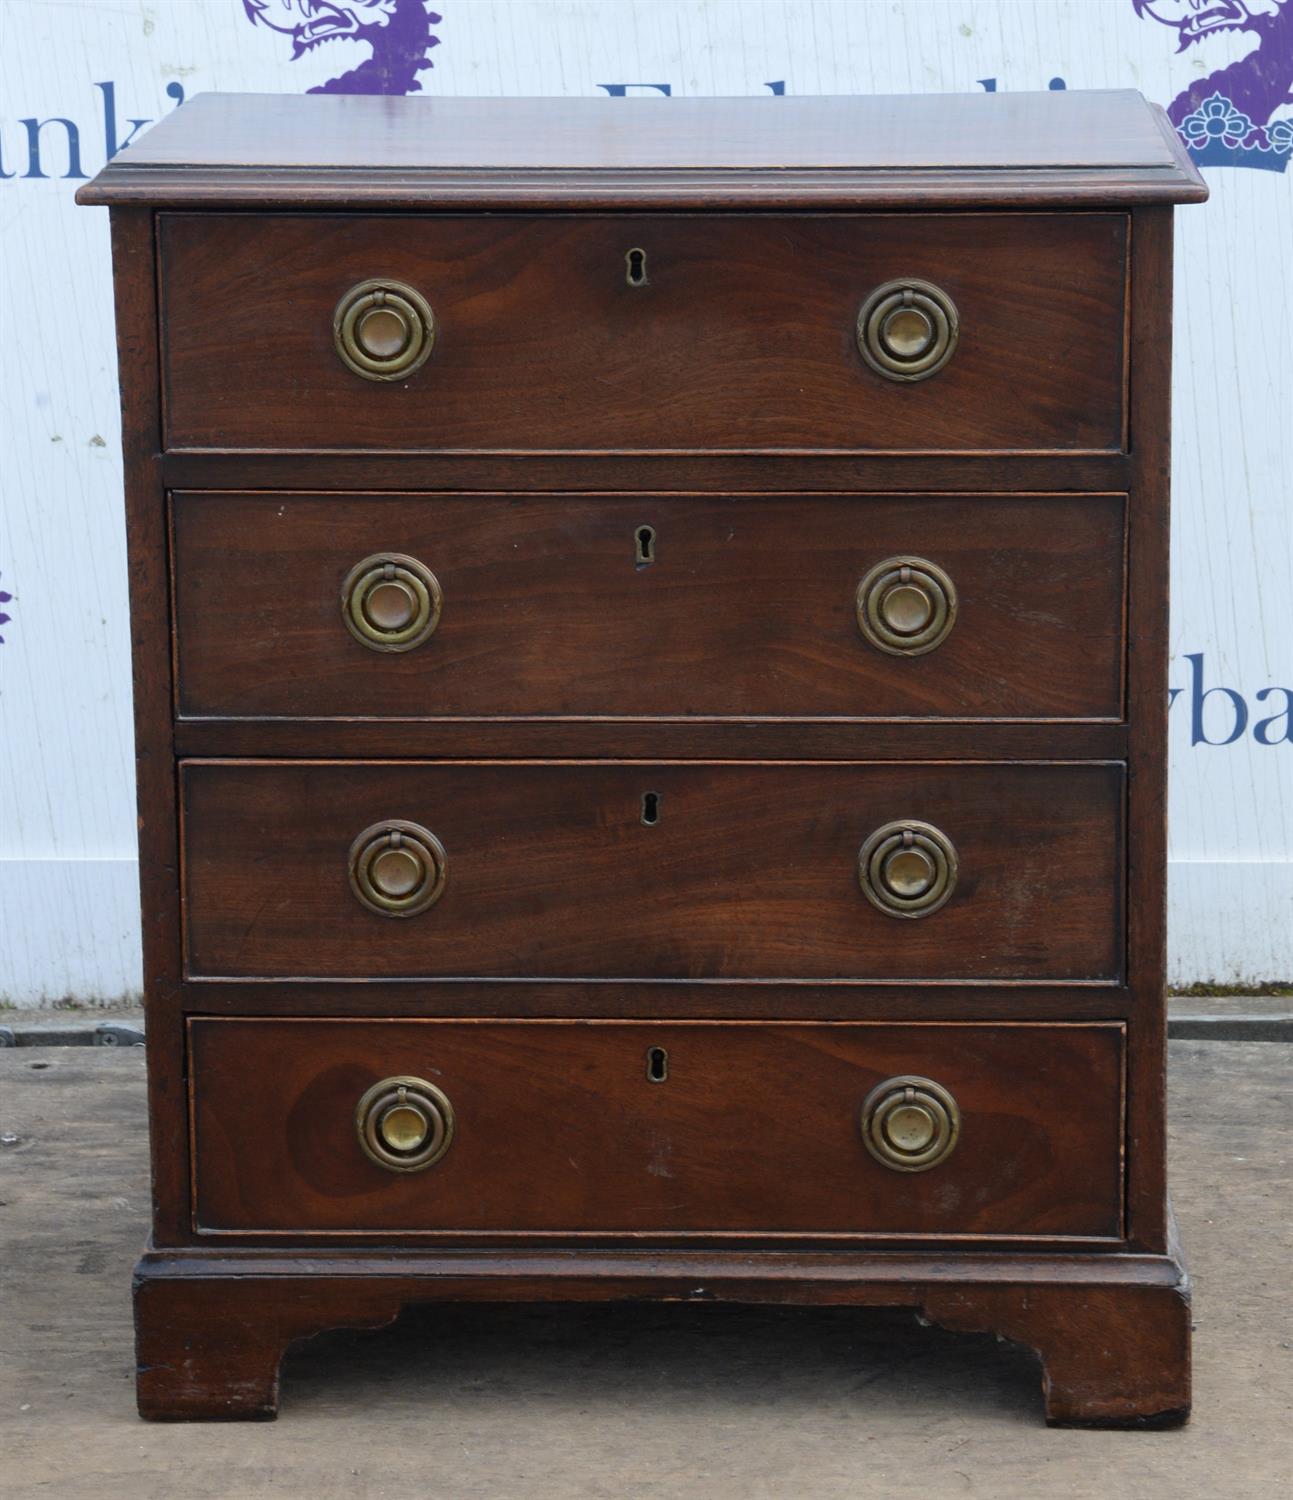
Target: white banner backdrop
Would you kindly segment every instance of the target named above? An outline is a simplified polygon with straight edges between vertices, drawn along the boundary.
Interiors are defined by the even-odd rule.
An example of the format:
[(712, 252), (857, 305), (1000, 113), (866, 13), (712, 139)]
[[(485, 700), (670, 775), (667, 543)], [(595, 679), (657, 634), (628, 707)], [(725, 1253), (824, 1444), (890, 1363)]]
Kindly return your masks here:
[[(74, 188), (134, 135), (199, 91), (439, 93), (445, 95), (702, 95), (948, 92), (1131, 86), (1167, 107), (1213, 188), (1211, 203), (1179, 215), (1172, 664), (1170, 953), (1172, 982), (1260, 983), (1293, 979), (1293, 530), (1289, 508), (1293, 399), (1293, 0), (815, 0), (691, 0), (515, 0), (0, 0), (0, 891), (0, 1002), (22, 1005), (126, 999), (139, 989), (126, 580), (106, 210), (74, 207)], [(289, 289), (291, 265), (265, 268)]]

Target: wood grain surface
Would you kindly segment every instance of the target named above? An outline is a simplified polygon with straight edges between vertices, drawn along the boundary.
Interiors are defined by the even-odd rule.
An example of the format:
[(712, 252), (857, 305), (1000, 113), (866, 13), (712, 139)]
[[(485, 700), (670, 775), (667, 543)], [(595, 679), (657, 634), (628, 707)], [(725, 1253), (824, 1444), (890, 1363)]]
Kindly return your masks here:
[(1170, 167), (1178, 157), (1158, 127), (1151, 107), (1134, 89), (1051, 93), (818, 96), (648, 99), (564, 98), (379, 98), (338, 95), (285, 100), (273, 94), (206, 93), (191, 99), (188, 115), (174, 115), (132, 147), (128, 161), (135, 166), (403, 169), (527, 170), (568, 167), (610, 172), (651, 168), (762, 168), (780, 171), (791, 167), (949, 168)]
[[(890, 1236), (1059, 1234), (1118, 1237), (1121, 1205), (1122, 1028), (1118, 1026), (913, 1026), (630, 1023), (367, 1022), (197, 1019), (190, 1024), (195, 1144), (195, 1225), (204, 1231), (458, 1231), (607, 1233), (883, 1233)], [(950, 1091), (961, 1111), (961, 1136), (950, 1156), (924, 1173), (897, 1172), (873, 1159), (862, 1142), (858, 1113), (871, 1090), (890, 1076), (927, 1075)], [(394, 1074), (423, 1077), (447, 1093), (457, 1122), (445, 1157), (420, 1174), (396, 1174), (369, 1161), (357, 1145), (354, 1110), (365, 1089)], [(668, 1049), (668, 1078), (649, 1083), (645, 1056), (650, 1046)]]
[[(433, 719), (469, 716), (979, 718), (1121, 718), (1125, 496), (804, 496), (216, 494), (187, 492), (172, 498), (178, 711), (185, 718)], [(430, 568), (444, 591), (444, 608), (433, 638), (407, 654), (378, 654), (351, 638), (338, 607), (341, 582), (358, 560), (382, 551), (412, 555)], [(925, 557), (948, 572), (959, 607), (951, 636), (925, 656), (891, 656), (864, 640), (855, 611), (859, 581), (886, 558)], [(641, 561), (636, 533), (651, 527), (650, 562)]]
[[(936, 979), (963, 978), (1114, 980), (1122, 974), (1122, 768), (1117, 765), (718, 765), (663, 763), (186, 763), (182, 767), (187, 972), (192, 976), (368, 977), (431, 976)], [(918, 920), (888, 916), (866, 901), (857, 878), (858, 849), (875, 828), (901, 818), (920, 818), (944, 831), (960, 854), (960, 882), (946, 906)], [(363, 908), (348, 888), (347, 851), (359, 832), (389, 817), (410, 820), (432, 831), (447, 851), (447, 886), (438, 903), (416, 917), (395, 920)], [(659, 797), (658, 822), (643, 826), (642, 797)]]
[[(163, 355), (168, 448), (436, 450), (1118, 450), (1124, 446), (1123, 410), (1127, 220), (1124, 214), (1025, 215), (575, 216), (161, 215)], [(866, 366), (856, 346), (856, 322), (863, 299), (877, 286), (907, 276), (934, 282), (950, 296), (960, 313), (961, 341), (945, 369), (917, 384), (892, 383)], [(402, 384), (373, 383), (349, 371), (333, 348), (333, 311), (348, 289), (375, 276), (405, 281), (427, 297), (436, 319), (435, 349), (425, 365)], [(647, 285), (629, 286), (624, 256), (634, 246), (647, 253)]]
[[(473, 112), (280, 102), (247, 109), (297, 122), (253, 163), (242, 124), (204, 138), (226, 104), (186, 112), (148, 149), (87, 194), (132, 200), (151, 173), (153, 209), (116, 219), (131, 513), (157, 1250), (140, 1267), (140, 1407), (150, 1415), (270, 1415), (278, 1356), (289, 1337), (392, 1314), (434, 1281), (431, 1296), (699, 1296), (667, 1254), (709, 1240), (695, 1266), (731, 1296), (901, 1302), (962, 1328), (995, 1328), (1042, 1351), (1053, 1420), (1179, 1418), (1188, 1403), (1188, 1324), (1164, 1191), (1162, 1027), (1170, 209), (1203, 191), (1161, 115), (1121, 95), (1106, 101), (911, 102), (911, 129), (879, 129), (862, 158), (832, 129), (877, 105), (756, 103), (627, 114), (552, 106), (548, 133), (517, 141), (518, 108), (472, 134)], [(420, 555), (446, 589), (442, 630), (408, 657), (371, 656), (340, 629), (340, 579), (361, 556), (388, 550)], [(948, 642), (919, 660), (881, 656), (858, 635), (856, 581), (888, 555), (925, 556), (952, 575), (963, 606)], [(338, 299), (372, 276), (407, 281), (430, 298), (437, 336), (431, 360), (402, 385), (362, 381), (332, 347)], [(857, 352), (857, 308), (880, 282), (930, 280), (956, 303), (961, 339), (947, 368), (915, 385), (885, 381)], [(374, 1081), (421, 1073), (450, 1093), (460, 1129), (442, 1163), (417, 1178), (383, 1173), (357, 1147), (353, 1106)], [(961, 1144), (932, 1173), (896, 1174), (869, 1157), (857, 1128), (861, 1099), (885, 1076), (929, 1076), (954, 1091), (964, 1117)], [(954, 844), (959, 879), (948, 903), (915, 921), (878, 911), (857, 880), (862, 841), (899, 819), (931, 823)], [(448, 881), (436, 905), (399, 921), (360, 904), (348, 862), (355, 836), (390, 819), (420, 825), (444, 845)], [(255, 1246), (273, 1242), (291, 1311), (269, 1316)], [(871, 1240), (848, 1265), (803, 1257), (802, 1241)], [(477, 1257), (453, 1278), (426, 1256), (434, 1239)], [(647, 1079), (647, 1046), (668, 1049), (668, 1079)], [(606, 142), (578, 135), (575, 119), (612, 121)], [(660, 1251), (617, 1263), (598, 1241)], [(632, 119), (661, 129), (628, 145), (616, 132)], [(555, 1238), (590, 1252), (540, 1263)], [(624, 276), (631, 246), (646, 257), (640, 285)], [(509, 1021), (487, 1007), (501, 991), (517, 995)], [(772, 162), (771, 122), (794, 126)], [(675, 126), (706, 117), (684, 152)], [(355, 1253), (317, 1264), (339, 1235)], [(448, 122), (419, 142), (411, 121)]]
[(203, 94), (121, 155), (77, 194), (81, 203), (191, 203), (526, 206), (764, 206), (932, 204), (986, 205), (1203, 201), (1208, 191), (1163, 111), (1132, 90), (899, 94), (857, 89), (851, 70), (846, 94), (713, 98), (375, 98), (329, 93), (286, 104), (274, 94)]

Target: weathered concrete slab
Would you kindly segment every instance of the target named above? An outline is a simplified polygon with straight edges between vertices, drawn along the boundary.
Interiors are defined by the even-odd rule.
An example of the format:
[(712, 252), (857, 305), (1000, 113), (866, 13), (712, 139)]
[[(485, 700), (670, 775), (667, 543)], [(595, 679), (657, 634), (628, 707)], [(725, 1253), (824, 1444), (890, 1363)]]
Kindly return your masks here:
[(133, 1414), (128, 1280), (147, 1219), (142, 1052), (136, 1049), (21, 1049), (0, 1053), (0, 1132), (20, 1139), (0, 1148), (0, 1284), (0, 1495), (9, 1500), (56, 1494), (62, 1500), (250, 1500), (254, 1497), (401, 1497), (405, 1500), (637, 1500), (829, 1500), (871, 1497), (1185, 1500), (1212, 1494), (1283, 1500), (1293, 1485), (1293, 1221), (1289, 1153), (1293, 1050), (1279, 1045), (1181, 1042), (1172, 1044), (1173, 1172), (1177, 1210), (1196, 1283), (1196, 1417), (1184, 1431), (1157, 1433), (1054, 1432), (1042, 1426), (1036, 1369), (1030, 1355), (991, 1340), (920, 1328), (905, 1314), (700, 1307), (423, 1309), (380, 1333), (330, 1335), (295, 1350), (286, 1367), (282, 1417), (273, 1425), (149, 1426)]

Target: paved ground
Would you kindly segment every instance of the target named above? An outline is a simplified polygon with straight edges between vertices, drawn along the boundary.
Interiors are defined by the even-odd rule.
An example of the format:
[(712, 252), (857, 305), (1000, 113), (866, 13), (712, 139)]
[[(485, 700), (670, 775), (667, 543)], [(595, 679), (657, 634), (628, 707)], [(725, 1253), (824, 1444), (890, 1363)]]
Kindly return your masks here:
[(141, 1051), (55, 1048), (0, 1052), (0, 1134), (21, 1138), (0, 1146), (0, 1495), (9, 1500), (56, 1494), (60, 1500), (243, 1500), (248, 1497), (540, 1500), (837, 1500), (931, 1500), (971, 1494), (999, 1500), (1188, 1500), (1217, 1494), (1248, 1500), (1293, 1494), (1293, 1222), (1289, 1154), (1293, 1047), (1271, 1043), (1180, 1042), (1172, 1044), (1173, 1176), (1178, 1214), (1196, 1282), (1196, 1417), (1186, 1430), (1163, 1433), (1052, 1431), (1042, 1426), (1035, 1365), (1027, 1354), (989, 1339), (919, 1328), (906, 1314), (695, 1307), (424, 1310), (379, 1333), (330, 1335), (295, 1350), (286, 1367), (282, 1415), (276, 1425), (144, 1425), (133, 1415), (128, 1277), (147, 1219)]

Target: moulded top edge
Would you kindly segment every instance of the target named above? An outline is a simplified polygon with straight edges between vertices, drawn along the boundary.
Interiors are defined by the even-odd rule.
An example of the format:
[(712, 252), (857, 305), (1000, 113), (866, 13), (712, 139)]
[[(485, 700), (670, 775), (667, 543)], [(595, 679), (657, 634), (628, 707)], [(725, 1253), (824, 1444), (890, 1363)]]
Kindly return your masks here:
[(1208, 190), (1163, 112), (1134, 91), (1059, 91), (1014, 94), (643, 99), (486, 99), (210, 94), (197, 96), (116, 157), (77, 195), (80, 203), (234, 203), (481, 204), (731, 207), (801, 202), (878, 202), (977, 203), (1201, 201)]

